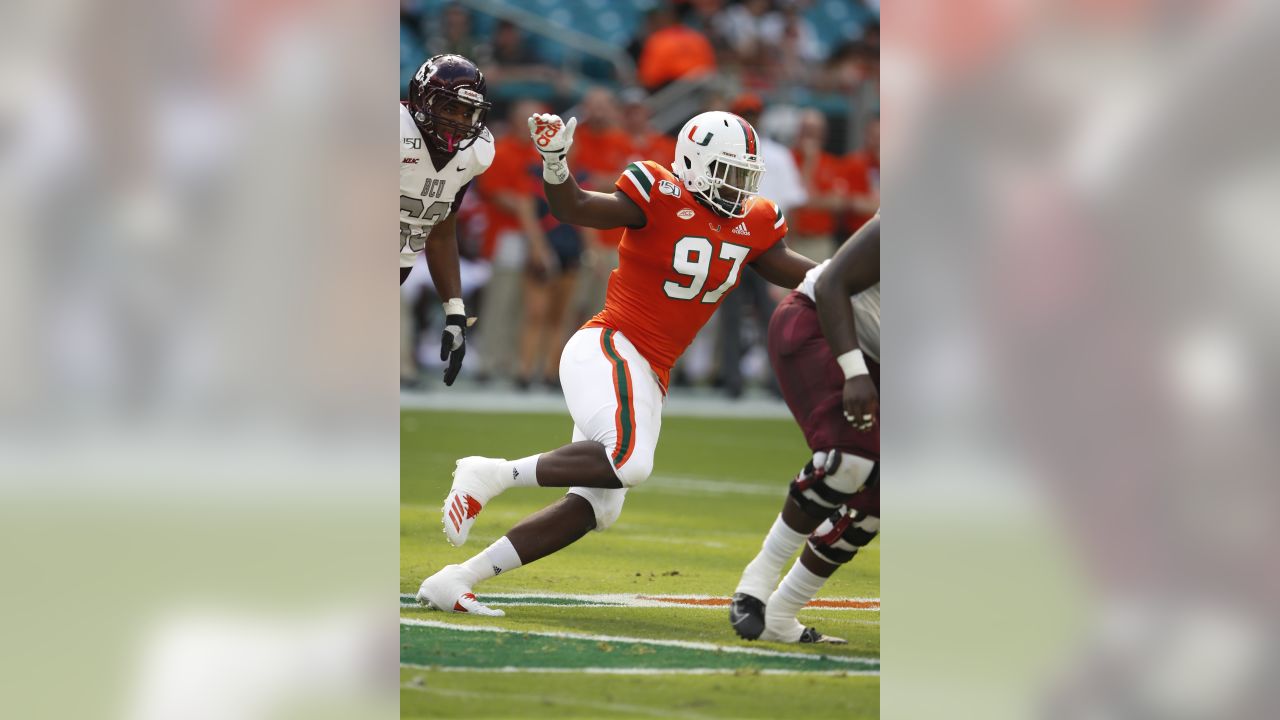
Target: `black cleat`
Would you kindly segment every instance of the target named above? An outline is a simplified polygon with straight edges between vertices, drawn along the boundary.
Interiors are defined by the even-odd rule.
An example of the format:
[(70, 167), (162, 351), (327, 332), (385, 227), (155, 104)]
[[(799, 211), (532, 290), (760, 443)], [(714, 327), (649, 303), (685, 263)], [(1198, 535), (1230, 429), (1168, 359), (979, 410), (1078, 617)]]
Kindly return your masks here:
[(799, 640), (800, 643), (847, 644), (847, 640), (837, 637), (824, 635), (818, 631), (813, 627), (806, 627)]
[(765, 603), (755, 597), (742, 593), (735, 593), (732, 598), (730, 610), (730, 620), (733, 627), (738, 636), (746, 640), (757, 640), (765, 630)]

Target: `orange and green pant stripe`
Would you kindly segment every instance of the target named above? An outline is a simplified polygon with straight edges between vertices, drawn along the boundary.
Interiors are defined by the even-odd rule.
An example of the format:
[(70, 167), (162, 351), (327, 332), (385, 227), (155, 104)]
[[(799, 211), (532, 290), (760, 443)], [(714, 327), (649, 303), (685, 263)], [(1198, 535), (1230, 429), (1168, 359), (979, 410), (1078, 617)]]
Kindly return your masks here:
[(630, 457), (635, 445), (635, 413), (632, 392), (632, 379), (628, 365), (619, 352), (614, 341), (615, 329), (604, 329), (601, 334), (601, 346), (612, 367), (612, 375), (616, 399), (615, 426), (616, 436), (615, 445), (611, 453), (611, 460), (615, 468), (621, 468)]

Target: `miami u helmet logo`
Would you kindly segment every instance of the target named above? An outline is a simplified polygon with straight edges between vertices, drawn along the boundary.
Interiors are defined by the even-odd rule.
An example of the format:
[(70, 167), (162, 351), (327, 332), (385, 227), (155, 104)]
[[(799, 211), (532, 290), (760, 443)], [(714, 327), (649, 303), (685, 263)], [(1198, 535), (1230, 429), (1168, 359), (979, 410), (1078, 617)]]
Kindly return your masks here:
[(690, 130), (688, 136), (689, 140), (700, 146), (708, 146), (714, 134), (708, 131), (702, 141), (697, 141), (694, 136), (698, 128), (695, 124)]

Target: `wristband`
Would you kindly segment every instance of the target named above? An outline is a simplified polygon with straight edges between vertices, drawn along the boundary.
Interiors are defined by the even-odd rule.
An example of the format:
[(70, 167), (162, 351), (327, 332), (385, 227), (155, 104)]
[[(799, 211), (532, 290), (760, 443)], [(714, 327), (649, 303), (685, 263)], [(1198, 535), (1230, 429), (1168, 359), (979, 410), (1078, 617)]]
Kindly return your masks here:
[(461, 315), (465, 316), (465, 306), (463, 300), (460, 298), (452, 298), (443, 303), (444, 312), (446, 316), (455, 315)]
[(854, 349), (841, 355), (836, 359), (843, 372), (846, 380), (861, 375), (868, 375), (869, 371), (866, 364), (862, 352), (858, 349)]
[(543, 179), (547, 184), (556, 185), (562, 184), (568, 179), (569, 175), (567, 165), (563, 159), (552, 159), (553, 156), (543, 155)]

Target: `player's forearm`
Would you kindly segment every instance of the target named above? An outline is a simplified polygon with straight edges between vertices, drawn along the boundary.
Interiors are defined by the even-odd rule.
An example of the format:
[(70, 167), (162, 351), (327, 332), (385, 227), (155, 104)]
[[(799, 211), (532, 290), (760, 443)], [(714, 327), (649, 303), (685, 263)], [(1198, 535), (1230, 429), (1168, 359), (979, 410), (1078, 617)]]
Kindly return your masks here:
[(848, 295), (841, 296), (838, 292), (832, 292), (830, 287), (824, 294), (820, 289), (815, 289), (815, 302), (822, 332), (834, 355), (838, 357), (858, 349), (856, 334), (856, 327), (852, 307)]
[(438, 294), (443, 301), (462, 298), (457, 239), (453, 233), (445, 235), (433, 233), (429, 238), (424, 251), (429, 272)]
[(544, 190), (551, 214), (560, 222), (572, 224), (579, 224), (579, 217), (585, 193), (570, 173), (565, 181), (555, 184), (549, 182), (544, 178)]
[(789, 249), (784, 243), (780, 243), (778, 247), (762, 256), (753, 266), (760, 275), (767, 281), (775, 285), (789, 289), (794, 289), (802, 283), (806, 274), (816, 265), (812, 260)]
[(544, 182), (549, 206), (554, 217), (564, 223), (595, 229), (611, 229), (623, 224), (617, 216), (617, 209), (610, 206), (611, 196), (582, 189), (571, 176), (566, 182), (556, 185)]
[(855, 322), (850, 297), (868, 289), (879, 282), (879, 218), (875, 217), (859, 229), (837, 252), (815, 285), (814, 297), (823, 334), (835, 355), (839, 358), (858, 349)]

